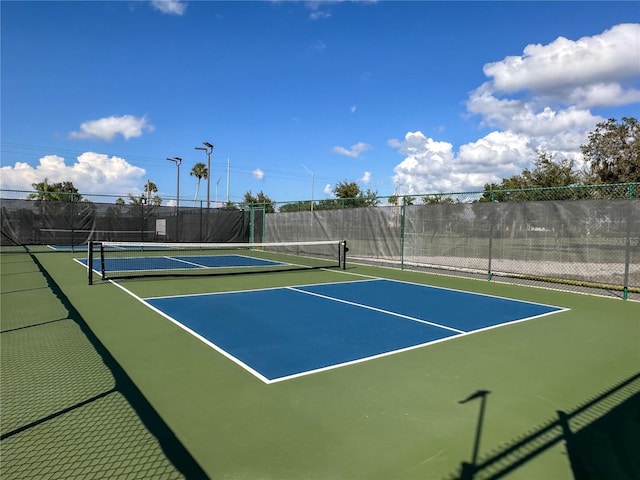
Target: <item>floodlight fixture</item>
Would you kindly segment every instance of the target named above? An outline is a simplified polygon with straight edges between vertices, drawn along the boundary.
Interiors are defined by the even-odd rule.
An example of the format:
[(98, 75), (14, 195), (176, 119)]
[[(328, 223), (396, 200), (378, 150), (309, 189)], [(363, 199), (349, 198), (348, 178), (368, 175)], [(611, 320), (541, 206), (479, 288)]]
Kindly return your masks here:
[(207, 208), (211, 207), (210, 206), (210, 189), (211, 167), (211, 155), (214, 149), (214, 147), (211, 143), (207, 142), (201, 142), (206, 147), (195, 147), (196, 150), (201, 150), (206, 152), (207, 158)]
[(170, 158), (166, 158), (166, 160), (170, 161), (175, 163), (177, 168), (177, 178), (176, 199), (176, 209), (177, 215), (179, 212), (180, 190), (180, 165), (182, 162), (182, 158), (178, 157), (174, 157)]

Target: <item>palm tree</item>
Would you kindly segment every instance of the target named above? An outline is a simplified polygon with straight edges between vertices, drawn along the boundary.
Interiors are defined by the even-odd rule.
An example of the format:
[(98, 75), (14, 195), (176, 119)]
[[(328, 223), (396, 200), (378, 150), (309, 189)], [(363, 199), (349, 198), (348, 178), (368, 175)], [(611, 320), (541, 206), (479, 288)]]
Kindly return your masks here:
[(145, 183), (144, 191), (146, 194), (147, 200), (147, 204), (150, 204), (151, 196), (152, 193), (156, 193), (158, 190), (157, 185), (149, 180), (148, 180), (146, 184)]
[(199, 192), (199, 188), (201, 179), (208, 179), (208, 171), (207, 166), (203, 163), (199, 162), (195, 164), (190, 172), (190, 176), (195, 176), (197, 179), (197, 187), (195, 196), (194, 201), (194, 206), (195, 206)]

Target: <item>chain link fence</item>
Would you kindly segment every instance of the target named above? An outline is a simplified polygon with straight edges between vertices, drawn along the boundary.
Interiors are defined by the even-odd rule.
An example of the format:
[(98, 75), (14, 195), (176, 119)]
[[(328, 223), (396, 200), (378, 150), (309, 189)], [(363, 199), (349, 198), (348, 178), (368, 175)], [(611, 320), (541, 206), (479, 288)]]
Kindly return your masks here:
[(82, 200), (78, 202), (2, 199), (2, 245), (83, 245), (90, 240), (186, 242), (281, 242), (347, 239), (349, 244), (351, 260), (406, 269), (416, 269), (504, 281), (617, 295), (626, 298), (640, 298), (640, 183), (609, 185), (587, 185), (534, 189), (503, 190), (380, 197), (275, 203), (264, 205), (229, 204), (221, 208), (209, 208), (202, 202), (192, 207), (151, 206), (140, 199), (132, 204), (108, 203), (103, 195), (98, 202)]
[[(289, 204), (275, 213), (266, 215), (264, 241), (284, 241), (337, 238), (346, 238), (349, 242), (351, 261), (379, 264), (406, 269), (417, 269), (511, 282), (617, 295), (625, 298), (640, 297), (640, 183), (556, 188), (490, 191), (379, 198), (376, 206), (361, 208), (347, 208), (348, 203), (335, 200), (331, 209), (318, 208), (298, 211)], [(301, 207), (307, 207), (306, 203), (297, 203)]]
[(255, 241), (252, 232), (262, 230), (261, 226), (253, 223), (263, 221), (263, 215), (254, 215), (255, 208), (232, 206), (228, 208), (206, 208), (203, 203), (195, 207), (158, 206), (141, 203), (127, 204), (84, 201), (71, 201), (2, 199), (1, 208), (2, 235), (0, 239), (0, 245), (27, 245), (82, 246), (91, 241), (174, 242), (232, 242)]

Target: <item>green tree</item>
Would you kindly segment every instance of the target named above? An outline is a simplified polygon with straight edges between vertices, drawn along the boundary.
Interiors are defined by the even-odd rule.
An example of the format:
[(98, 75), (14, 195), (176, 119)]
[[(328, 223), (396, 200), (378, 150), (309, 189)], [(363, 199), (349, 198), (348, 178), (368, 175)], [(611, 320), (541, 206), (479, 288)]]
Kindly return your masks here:
[(59, 201), (78, 202), (82, 201), (82, 196), (72, 182), (68, 181), (65, 181), (54, 184), (54, 188), (57, 192)]
[(574, 170), (574, 161), (566, 158), (556, 161), (553, 154), (540, 152), (535, 163), (534, 171), (524, 170), (522, 175), (525, 179), (526, 188), (561, 187), (578, 184), (580, 180), (580, 174)]
[[(298, 202), (282, 204), (277, 210), (284, 213), (288, 212), (292, 212), (311, 211), (312, 201), (300, 201)], [(314, 207), (315, 209), (316, 202), (313, 202)]]
[(222, 208), (228, 210), (238, 210), (238, 206), (233, 202), (229, 200), (230, 201), (226, 201), (223, 205)]
[(403, 204), (407, 206), (415, 205), (414, 204), (416, 199), (414, 196), (408, 195), (406, 195), (402, 197), (403, 199)]
[(636, 118), (623, 117), (620, 124), (614, 118), (597, 124), (594, 131), (589, 134), (587, 144), (580, 146), (586, 166), (585, 179), (587, 183), (604, 184), (635, 182), (640, 182), (640, 124)]
[(52, 185), (49, 184), (46, 177), (43, 182), (37, 183), (33, 183), (32, 186), (36, 193), (29, 194), (28, 199), (34, 199), (44, 201), (49, 201), (54, 200), (55, 194)]
[(36, 193), (29, 194), (28, 198), (44, 201), (78, 202), (82, 200), (82, 196), (72, 182), (67, 181), (50, 184), (46, 177), (43, 182), (33, 183), (32, 186), (36, 192)]
[[(150, 198), (147, 196), (142, 195), (138, 197), (128, 193), (129, 205), (142, 205), (157, 206), (161, 206), (162, 202), (162, 198), (160, 196), (156, 195)], [(116, 199), (116, 204), (124, 204), (124, 200), (120, 198)]]
[(343, 208), (342, 201), (337, 199), (323, 199), (318, 202), (314, 208), (317, 210), (330, 210)]
[(344, 181), (340, 182), (334, 187), (333, 192), (338, 198), (345, 199), (354, 199), (363, 194), (362, 193), (360, 188), (356, 182), (348, 182)]
[(484, 188), (483, 201), (507, 201), (512, 200), (516, 201), (533, 200), (539, 199), (540, 191), (531, 191), (531, 189), (537, 189), (575, 185), (580, 183), (580, 174), (574, 170), (574, 161), (566, 158), (557, 161), (554, 155), (546, 152), (540, 152), (534, 164), (534, 170), (524, 169), (522, 173), (502, 180), (501, 184), (486, 184)]
[(354, 182), (348, 182), (344, 181), (337, 184), (333, 191), (337, 198), (341, 199), (340, 203), (345, 207), (353, 208), (354, 207), (365, 207), (378, 205), (379, 201), (377, 193), (369, 189), (365, 192), (362, 192), (359, 186)]
[(199, 193), (199, 189), (202, 178), (207, 179), (209, 174), (207, 166), (204, 163), (198, 162), (193, 167), (190, 172), (190, 176), (195, 176), (197, 179), (197, 186), (195, 195), (194, 200), (194, 205), (195, 205)]
[(435, 194), (431, 195), (426, 195), (422, 197), (423, 204), (450, 204), (454, 203), (452, 198), (441, 194)]
[(146, 198), (143, 196), (135, 196), (131, 194), (128, 194), (129, 204), (132, 205), (142, 205), (146, 202)]
[(298, 212), (302, 210), (301, 205), (302, 202), (295, 202), (293, 203), (289, 203), (283, 204), (279, 206), (278, 211), (283, 213), (290, 212)]
[(244, 204), (249, 205), (259, 205), (264, 207), (266, 213), (274, 213), (275, 209), (273, 200), (271, 199), (261, 191), (254, 196), (251, 191), (247, 191), (244, 195)]

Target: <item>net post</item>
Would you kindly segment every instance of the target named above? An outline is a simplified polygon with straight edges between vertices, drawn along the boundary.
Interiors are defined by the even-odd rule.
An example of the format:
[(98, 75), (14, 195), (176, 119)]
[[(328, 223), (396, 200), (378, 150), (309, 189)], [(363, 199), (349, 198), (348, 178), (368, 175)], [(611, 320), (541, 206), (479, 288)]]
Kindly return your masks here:
[(92, 267), (93, 263), (93, 241), (89, 241), (88, 244), (87, 259), (88, 281), (88, 285), (93, 285), (93, 271)]
[(105, 257), (104, 252), (104, 244), (101, 242), (99, 243), (100, 247), (100, 251), (101, 279), (104, 280), (106, 279)]
[[(342, 270), (346, 270), (346, 254), (348, 250), (347, 243), (346, 239), (341, 242), (342, 250), (342, 257), (341, 262), (342, 266)], [(339, 260), (339, 265), (340, 263), (340, 258)]]

